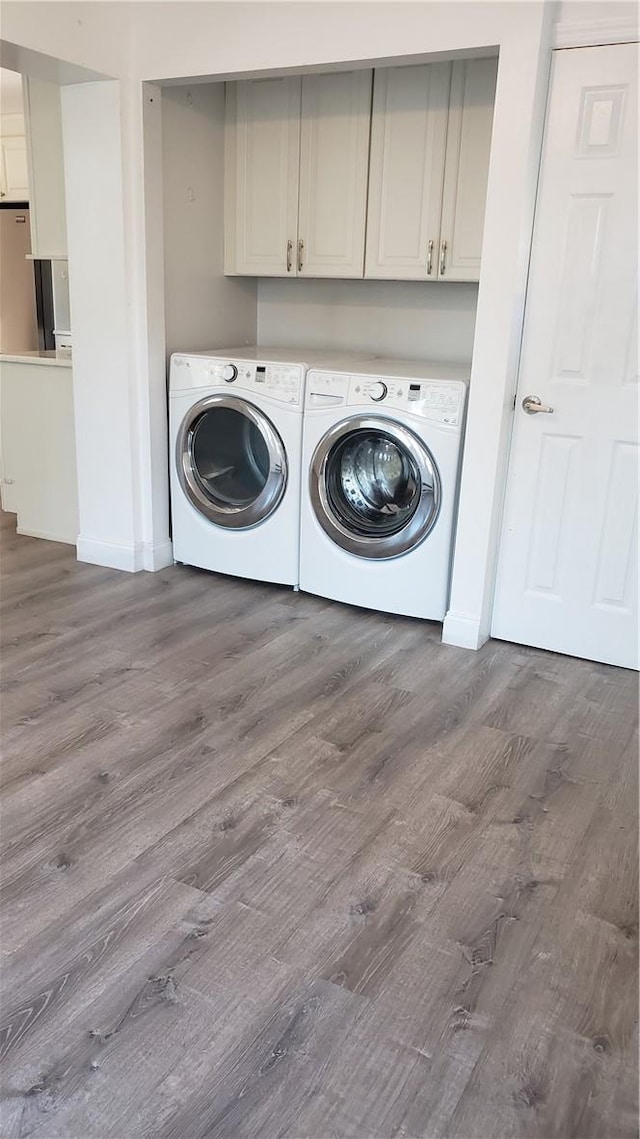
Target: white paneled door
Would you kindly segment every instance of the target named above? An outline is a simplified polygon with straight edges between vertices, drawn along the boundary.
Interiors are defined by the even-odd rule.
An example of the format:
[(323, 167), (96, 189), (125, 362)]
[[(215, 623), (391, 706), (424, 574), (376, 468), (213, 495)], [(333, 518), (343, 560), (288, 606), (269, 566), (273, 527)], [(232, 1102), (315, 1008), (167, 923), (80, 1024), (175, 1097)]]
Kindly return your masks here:
[(535, 223), (523, 344), (496, 591), (492, 636), (631, 668), (638, 668), (638, 529), (637, 186), (637, 45), (627, 44), (555, 52)]

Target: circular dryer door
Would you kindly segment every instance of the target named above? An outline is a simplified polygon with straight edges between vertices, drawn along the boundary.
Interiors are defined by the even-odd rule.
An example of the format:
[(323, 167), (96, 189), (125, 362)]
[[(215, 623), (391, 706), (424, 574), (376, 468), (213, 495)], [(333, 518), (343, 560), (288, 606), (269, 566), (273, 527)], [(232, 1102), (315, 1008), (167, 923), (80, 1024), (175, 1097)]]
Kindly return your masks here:
[(437, 519), (441, 495), (440, 480), (434, 459), (425, 444), (408, 428), (389, 420), (376, 417), (354, 417), (336, 425), (322, 438), (313, 455), (310, 474), (310, 494), (316, 517), (328, 536), (339, 546), (350, 553), (369, 559), (391, 558), (412, 550), (427, 536)]
[(179, 430), (176, 446), (176, 465), (181, 486), (193, 506), (213, 523), (226, 528), (248, 528), (266, 519), (278, 506), (286, 489), (287, 471), (286, 454), (283, 443), (273, 424), (260, 410), (242, 399), (224, 395), (213, 395), (201, 400), (190, 409)]

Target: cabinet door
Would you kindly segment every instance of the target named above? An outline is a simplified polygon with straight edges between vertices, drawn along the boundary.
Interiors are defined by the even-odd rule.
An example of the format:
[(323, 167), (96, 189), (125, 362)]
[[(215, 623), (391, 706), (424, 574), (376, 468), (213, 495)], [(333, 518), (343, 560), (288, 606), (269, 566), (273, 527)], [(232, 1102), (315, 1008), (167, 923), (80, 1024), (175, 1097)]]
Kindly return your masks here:
[(302, 106), (297, 274), (313, 277), (340, 277), (361, 278), (363, 274), (372, 71), (362, 71), (305, 76), (302, 82)]
[(376, 70), (374, 86), (365, 277), (416, 279), (436, 278), (451, 66), (447, 62)]
[(26, 148), (25, 136), (12, 137), (2, 138), (1, 143), (1, 185), (0, 194), (4, 202), (27, 202), (29, 197)]
[(33, 255), (39, 258), (66, 258), (67, 252), (62, 123), (59, 87), (53, 83), (27, 78), (23, 79), (30, 191), (30, 218)]
[(300, 78), (284, 78), (253, 80), (227, 85), (227, 160), (231, 176), (227, 186), (228, 219), (226, 228), (225, 269), (227, 273), (279, 276), (294, 275), (297, 225), (300, 109)]
[(478, 281), (479, 275), (497, 72), (497, 59), (482, 59), (455, 62), (452, 66), (451, 92), (445, 164), (445, 173), (438, 265), (440, 279), (459, 281)]

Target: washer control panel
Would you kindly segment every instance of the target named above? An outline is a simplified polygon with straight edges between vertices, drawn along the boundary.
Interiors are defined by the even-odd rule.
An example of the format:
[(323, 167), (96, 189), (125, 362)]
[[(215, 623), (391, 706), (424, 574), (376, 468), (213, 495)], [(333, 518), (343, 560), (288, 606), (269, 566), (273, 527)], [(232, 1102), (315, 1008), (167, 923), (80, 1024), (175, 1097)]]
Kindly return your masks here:
[(288, 405), (301, 406), (304, 386), (304, 367), (297, 364), (219, 359), (210, 357), (174, 356), (172, 360), (171, 377), (171, 390), (204, 387), (213, 388), (218, 387), (260, 393), (272, 399)]
[(376, 376), (310, 371), (307, 378), (307, 392), (306, 405), (309, 409), (342, 405), (361, 408), (370, 406), (405, 412), (446, 426), (459, 427), (462, 421), (466, 392), (466, 384), (458, 380), (434, 380), (387, 377), (383, 379)]

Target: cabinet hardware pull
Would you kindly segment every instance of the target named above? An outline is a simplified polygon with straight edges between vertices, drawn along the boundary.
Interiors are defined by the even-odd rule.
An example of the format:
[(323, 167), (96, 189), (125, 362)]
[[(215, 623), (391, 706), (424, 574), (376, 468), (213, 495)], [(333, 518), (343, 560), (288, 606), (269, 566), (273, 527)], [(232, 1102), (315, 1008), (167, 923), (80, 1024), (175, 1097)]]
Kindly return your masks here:
[(445, 271), (445, 266), (447, 245), (447, 241), (443, 239), (441, 246), (440, 272), (440, 275), (444, 275)]
[(304, 241), (301, 239), (299, 239), (298, 244), (298, 272), (301, 272), (303, 268), (303, 261)]
[(431, 238), (428, 242), (427, 250), (428, 250), (427, 256), (427, 260), (426, 271), (427, 275), (432, 275), (432, 266), (433, 254), (434, 242)]
[(287, 272), (291, 272), (292, 266), (292, 254), (293, 244), (292, 240), (287, 240), (286, 259), (286, 268)]

